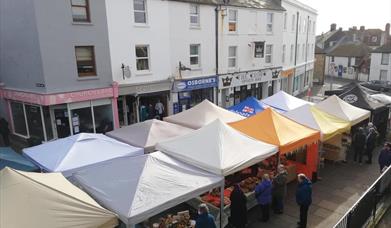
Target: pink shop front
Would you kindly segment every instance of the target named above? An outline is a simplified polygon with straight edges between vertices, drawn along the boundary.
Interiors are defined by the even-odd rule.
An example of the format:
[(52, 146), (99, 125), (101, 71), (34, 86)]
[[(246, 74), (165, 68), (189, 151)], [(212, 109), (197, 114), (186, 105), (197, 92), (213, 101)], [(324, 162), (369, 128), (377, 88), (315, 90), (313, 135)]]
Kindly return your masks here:
[(54, 94), (40, 94), (4, 89), (1, 90), (2, 97), (5, 101), (11, 133), (27, 140), (33, 140), (35, 144), (84, 132), (95, 133), (104, 133), (118, 127), (117, 103), (118, 91), (118, 85), (114, 84), (112, 87)]

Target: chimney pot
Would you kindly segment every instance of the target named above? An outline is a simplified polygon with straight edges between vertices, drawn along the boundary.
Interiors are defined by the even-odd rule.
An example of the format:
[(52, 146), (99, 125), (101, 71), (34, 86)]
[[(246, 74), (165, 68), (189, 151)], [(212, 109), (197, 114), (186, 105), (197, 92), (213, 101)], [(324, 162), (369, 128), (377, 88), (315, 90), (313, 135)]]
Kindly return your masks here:
[(385, 27), (385, 31), (387, 35), (390, 35), (390, 23), (387, 23)]
[(360, 31), (365, 31), (365, 26), (360, 26)]
[(335, 24), (334, 22), (332, 25), (331, 23), (330, 30), (331, 31), (335, 31), (337, 26), (336, 22)]
[(353, 26), (353, 29), (354, 31), (357, 30), (357, 26)]

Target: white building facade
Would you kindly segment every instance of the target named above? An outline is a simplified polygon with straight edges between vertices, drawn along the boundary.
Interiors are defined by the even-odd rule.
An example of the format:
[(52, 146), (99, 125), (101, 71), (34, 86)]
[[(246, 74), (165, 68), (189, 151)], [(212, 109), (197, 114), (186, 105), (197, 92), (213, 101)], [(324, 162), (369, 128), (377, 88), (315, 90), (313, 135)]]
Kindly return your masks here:
[(386, 45), (375, 50), (371, 53), (371, 58), (370, 73), (369, 80), (391, 81), (391, 43), (390, 45)]
[(317, 11), (314, 9), (295, 0), (283, 0), (282, 5), (286, 10), (283, 14), (283, 21), (282, 25), (283, 35), (283, 42), (281, 46), (282, 52), (281, 58), (283, 62), (283, 69), (282, 76), (288, 78), (288, 82), (287, 91), (292, 94), (295, 95), (302, 93), (312, 86), (313, 73), (314, 69), (315, 53), (316, 27), (316, 23)]

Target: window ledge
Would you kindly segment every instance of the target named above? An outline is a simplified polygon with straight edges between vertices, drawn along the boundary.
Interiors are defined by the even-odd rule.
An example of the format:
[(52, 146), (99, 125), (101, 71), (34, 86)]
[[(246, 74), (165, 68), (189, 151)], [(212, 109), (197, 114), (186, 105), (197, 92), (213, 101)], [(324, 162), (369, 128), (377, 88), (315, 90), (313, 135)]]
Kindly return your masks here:
[(90, 22), (72, 22), (72, 25), (76, 25), (89, 26), (93, 26), (94, 24)]
[(150, 28), (150, 26), (148, 24), (136, 23), (135, 22), (134, 27), (139, 28)]
[(236, 32), (230, 32), (229, 30), (228, 35), (238, 35), (238, 34), (237, 30)]
[(190, 29), (195, 30), (201, 30), (201, 29), (200, 25), (190, 25)]
[(190, 67), (191, 69), (191, 71), (200, 71), (203, 69), (199, 66), (194, 66), (196, 67)]
[(138, 76), (144, 76), (151, 75), (154, 73), (151, 71), (137, 71), (135, 75)]
[(266, 32), (266, 35), (270, 35), (269, 36), (273, 35), (273, 32)]
[(100, 78), (97, 76), (81, 76), (83, 77), (78, 76), (77, 80), (80, 81), (93, 80), (97, 80)]

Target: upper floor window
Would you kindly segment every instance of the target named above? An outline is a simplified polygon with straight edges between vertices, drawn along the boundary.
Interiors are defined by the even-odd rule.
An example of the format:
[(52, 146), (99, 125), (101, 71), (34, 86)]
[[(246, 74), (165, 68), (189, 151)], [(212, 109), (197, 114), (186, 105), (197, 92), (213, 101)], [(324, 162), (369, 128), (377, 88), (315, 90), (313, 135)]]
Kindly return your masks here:
[(94, 76), (96, 76), (96, 68), (95, 61), (94, 46), (76, 46), (75, 49), (76, 60), (77, 64), (77, 68), (79, 77)]
[(390, 54), (388, 53), (382, 53), (381, 62), (382, 65), (387, 65), (389, 64)]
[(348, 67), (351, 67), (352, 58), (350, 57), (348, 57)]
[(388, 74), (387, 70), (380, 70), (380, 75), (379, 80), (382, 81), (387, 81), (387, 77), (388, 79), (387, 74)]
[(302, 23), (300, 15), (298, 18), (298, 31), (300, 34), (302, 30), (300, 29), (302, 29), (301, 25)]
[(282, 63), (285, 63), (286, 49), (286, 45), (283, 45), (282, 48)]
[(136, 67), (137, 71), (149, 71), (150, 69), (149, 50), (149, 46), (147, 45), (139, 45), (135, 47), (136, 57)]
[(306, 45), (304, 43), (302, 46), (302, 60), (305, 60), (305, 53), (306, 55), (305, 49)]
[(316, 31), (316, 23), (314, 20), (313, 25), (312, 27), (314, 28), (312, 30), (313, 32), (314, 35)]
[(331, 62), (334, 62), (335, 61), (335, 57), (333, 56), (331, 56)]
[(306, 33), (307, 32), (306, 28), (307, 30), (307, 21), (304, 17), (303, 19), (303, 33)]
[(376, 36), (372, 36), (371, 38), (371, 42), (377, 42), (378, 41), (378, 37)]
[(135, 23), (144, 24), (148, 23), (147, 22), (146, 4), (146, 0), (133, 0), (134, 2), (133, 6), (134, 8), (134, 19)]
[(267, 13), (267, 32), (273, 32), (273, 13)]
[(300, 49), (301, 47), (299, 43), (297, 46), (296, 60), (299, 60), (300, 54)]
[(311, 31), (311, 29), (312, 23), (310, 19), (308, 22), (308, 33), (312, 32)]
[(294, 46), (292, 43), (290, 50), (290, 62), (292, 65), (293, 61), (294, 51)]
[(71, 0), (72, 14), (73, 22), (90, 22), (89, 5), (89, 4), (88, 0)]
[(294, 13), (292, 16), (291, 30), (292, 32), (295, 31), (296, 27), (296, 16)]
[(190, 65), (193, 67), (199, 67), (200, 65), (200, 44), (191, 44), (190, 47)]
[(228, 52), (228, 68), (236, 68), (237, 66), (237, 47), (235, 46), (230, 46)]
[(191, 4), (190, 7), (190, 25), (193, 27), (199, 27), (200, 25), (200, 10), (199, 5), (197, 5)]
[(288, 17), (287, 13), (284, 13), (284, 22), (283, 27), (285, 32), (287, 29), (287, 17)]
[(272, 57), (273, 45), (266, 45), (265, 54), (265, 63), (272, 63)]
[(236, 32), (237, 30), (237, 21), (238, 19), (237, 14), (237, 10), (234, 10), (230, 9), (229, 12), (229, 32)]

